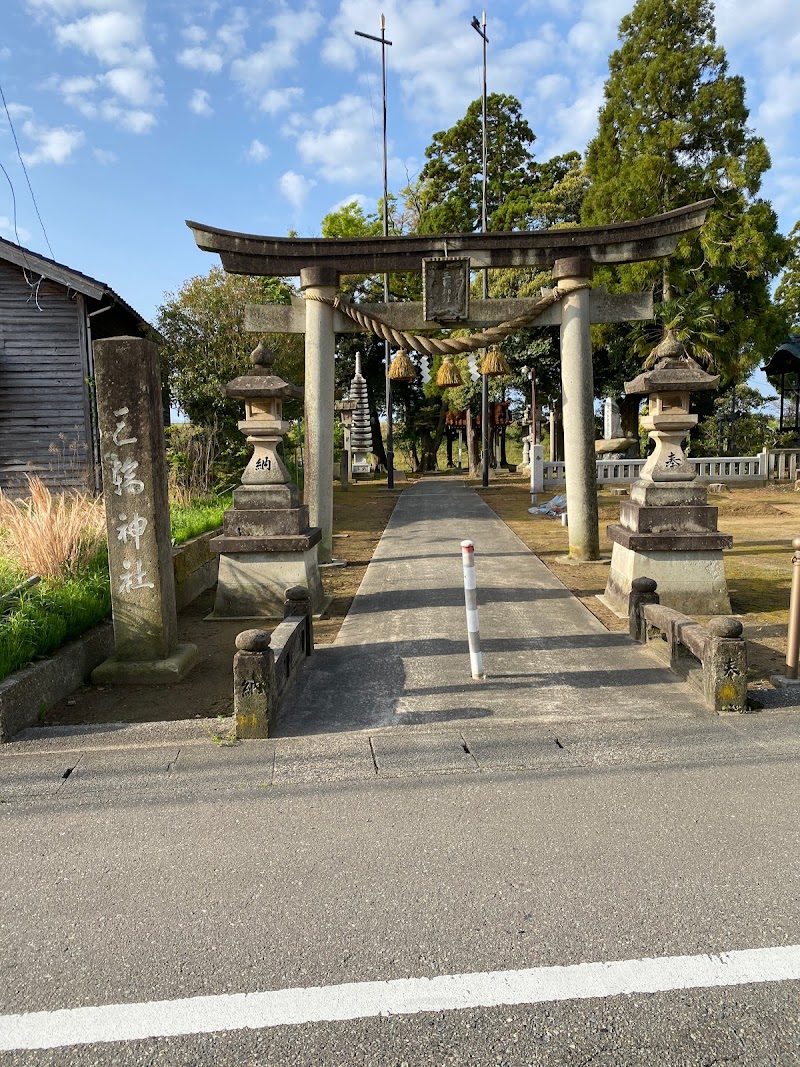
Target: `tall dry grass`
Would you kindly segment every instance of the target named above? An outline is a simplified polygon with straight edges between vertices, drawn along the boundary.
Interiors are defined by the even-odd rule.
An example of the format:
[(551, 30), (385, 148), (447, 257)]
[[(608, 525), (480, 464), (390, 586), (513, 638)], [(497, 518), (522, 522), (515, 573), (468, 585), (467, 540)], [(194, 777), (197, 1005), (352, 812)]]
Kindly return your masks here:
[(52, 493), (37, 476), (28, 476), (28, 497), (14, 500), (0, 490), (0, 552), (27, 575), (35, 573), (50, 579), (74, 577), (86, 569), (97, 555), (105, 535), (105, 521), (103, 503), (88, 493), (77, 491)]

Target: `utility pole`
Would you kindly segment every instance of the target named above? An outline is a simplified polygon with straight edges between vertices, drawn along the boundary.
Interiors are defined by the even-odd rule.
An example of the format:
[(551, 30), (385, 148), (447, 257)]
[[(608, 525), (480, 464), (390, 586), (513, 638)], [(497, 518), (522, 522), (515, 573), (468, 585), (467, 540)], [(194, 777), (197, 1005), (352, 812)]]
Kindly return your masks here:
[[(392, 42), (385, 37), (385, 15), (380, 15), (380, 37), (359, 31), (353, 31), (357, 36), (378, 42), (381, 46), (383, 135), (383, 236), (388, 238), (388, 168), (387, 145), (387, 102), (386, 79), (386, 46), (392, 46)], [(387, 459), (387, 489), (394, 489), (394, 471), (392, 397), (391, 380), (389, 376), (391, 357), (389, 342), (384, 340), (385, 388), (387, 423), (386, 453)], [(383, 277), (384, 285), (384, 303), (389, 304), (389, 276), (386, 272)]]
[[(487, 233), (487, 74), (487, 52), (488, 38), (486, 30), (487, 23), (486, 12), (483, 10), (481, 22), (475, 15), (471, 21), (471, 25), (482, 39), (483, 67), (482, 126), (482, 188), (481, 233)], [(481, 412), (482, 436), (482, 485), (485, 489), (489, 484), (489, 413), (488, 376), (482, 373)], [(482, 279), (482, 294), (484, 299), (488, 299), (488, 268), (484, 267)], [(486, 350), (483, 349), (483, 361), (486, 357)]]

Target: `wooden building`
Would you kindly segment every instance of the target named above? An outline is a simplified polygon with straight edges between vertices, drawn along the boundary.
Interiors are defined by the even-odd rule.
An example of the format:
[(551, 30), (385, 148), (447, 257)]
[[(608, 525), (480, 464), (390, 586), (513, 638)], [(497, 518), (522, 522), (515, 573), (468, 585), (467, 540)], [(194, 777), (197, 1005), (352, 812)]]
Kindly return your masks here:
[(99, 487), (99, 456), (93, 388), (92, 340), (119, 335), (148, 336), (154, 333), (148, 323), (104, 283), (0, 238), (0, 488), (7, 491), (25, 487), (27, 473), (38, 475), (51, 487)]

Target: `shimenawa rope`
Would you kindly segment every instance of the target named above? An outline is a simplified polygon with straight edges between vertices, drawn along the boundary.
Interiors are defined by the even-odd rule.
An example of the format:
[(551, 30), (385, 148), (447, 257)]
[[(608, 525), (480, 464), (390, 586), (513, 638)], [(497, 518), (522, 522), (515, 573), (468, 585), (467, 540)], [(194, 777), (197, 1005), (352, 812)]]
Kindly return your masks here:
[(340, 311), (361, 326), (397, 347), (423, 352), (430, 356), (445, 354), (458, 354), (488, 347), (497, 343), (516, 331), (529, 325), (549, 307), (559, 302), (571, 293), (590, 288), (588, 282), (566, 289), (553, 288), (550, 293), (536, 301), (529, 311), (481, 332), (466, 337), (438, 339), (398, 330), (378, 317), (365, 312), (338, 295), (334, 298), (325, 297), (312, 293), (304, 293), (305, 299), (326, 303)]

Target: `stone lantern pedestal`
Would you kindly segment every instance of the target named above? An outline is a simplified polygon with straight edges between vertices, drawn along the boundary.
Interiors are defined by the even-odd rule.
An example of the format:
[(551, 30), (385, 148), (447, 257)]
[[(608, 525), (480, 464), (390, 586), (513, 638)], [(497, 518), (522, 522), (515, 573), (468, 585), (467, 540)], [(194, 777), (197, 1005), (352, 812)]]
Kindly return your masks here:
[(630, 499), (621, 502), (620, 523), (607, 527), (613, 546), (610, 571), (603, 601), (618, 614), (627, 615), (631, 583), (638, 576), (656, 580), (662, 604), (690, 615), (727, 615), (731, 611), (721, 550), (732, 547), (732, 537), (717, 531), (718, 508), (708, 505), (706, 486), (696, 483), (696, 470), (684, 455), (682, 444), (686, 433), (696, 424), (698, 417), (689, 413), (690, 392), (716, 389), (720, 378), (706, 374), (686, 353), (670, 331), (654, 352), (657, 361), (653, 369), (624, 384), (627, 394), (649, 394), (649, 416), (641, 421), (656, 445), (631, 490)]
[(210, 547), (220, 554), (219, 579), (212, 619), (232, 618), (241, 619), (282, 618), (286, 588), (301, 585), (308, 589), (313, 614), (321, 613), (325, 605), (317, 558), (317, 545), (321, 539), (321, 529), (309, 526), (307, 507), (299, 502), (298, 492), (276, 450), (290, 424), (282, 419), (283, 400), (303, 398), (303, 390), (272, 374), (273, 354), (260, 344), (251, 357), (254, 367), (252, 373), (235, 379), (226, 386), (226, 395), (244, 399), (246, 416), (239, 426), (255, 450), (242, 476), (242, 485), (234, 491), (234, 509), (225, 512), (223, 534), (211, 540)]

